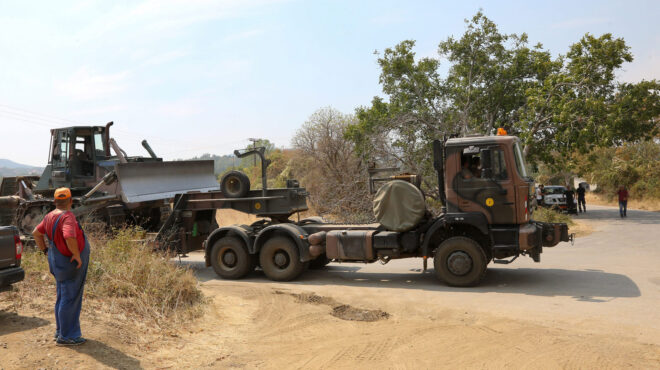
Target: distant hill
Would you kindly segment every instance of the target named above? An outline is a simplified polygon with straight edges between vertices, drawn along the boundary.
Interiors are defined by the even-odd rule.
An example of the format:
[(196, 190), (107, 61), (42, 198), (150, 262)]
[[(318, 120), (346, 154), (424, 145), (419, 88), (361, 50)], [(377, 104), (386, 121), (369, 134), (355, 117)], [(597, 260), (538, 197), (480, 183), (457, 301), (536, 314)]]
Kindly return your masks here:
[(26, 175), (40, 175), (43, 171), (43, 167), (38, 167), (27, 165), (22, 164), (6, 159), (0, 159), (0, 177), (6, 177)]

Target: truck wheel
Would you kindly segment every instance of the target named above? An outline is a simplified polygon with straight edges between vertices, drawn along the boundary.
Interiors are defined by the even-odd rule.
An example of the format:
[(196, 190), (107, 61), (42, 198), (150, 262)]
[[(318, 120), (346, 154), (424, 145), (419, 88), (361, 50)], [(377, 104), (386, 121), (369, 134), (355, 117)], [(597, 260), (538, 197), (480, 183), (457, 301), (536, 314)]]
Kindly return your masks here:
[(250, 188), (250, 183), (249, 179), (246, 174), (239, 171), (230, 171), (222, 177), (220, 185), (220, 189), (225, 196), (229, 198), (240, 198), (245, 196), (248, 192)]
[(485, 275), (487, 262), (487, 259), (484, 252), (478, 243), (472, 239), (460, 236), (458, 237), (452, 237), (442, 242), (436, 250), (434, 258), (434, 266), (436, 275), (448, 285), (453, 286), (465, 287), (477, 285)]
[(309, 269), (321, 269), (325, 267), (330, 261), (331, 260), (324, 256), (326, 255), (322, 255), (317, 257), (309, 262)]
[(211, 252), (211, 264), (215, 272), (221, 277), (225, 279), (239, 279), (243, 277), (253, 270), (254, 266), (252, 258), (246, 249), (242, 240), (232, 236), (228, 236), (220, 239), (214, 243)]
[(259, 257), (260, 264), (265, 274), (269, 279), (277, 281), (288, 281), (293, 279), (300, 275), (304, 269), (306, 264), (300, 261), (298, 248), (289, 238), (281, 236), (276, 236), (266, 241), (261, 249)]

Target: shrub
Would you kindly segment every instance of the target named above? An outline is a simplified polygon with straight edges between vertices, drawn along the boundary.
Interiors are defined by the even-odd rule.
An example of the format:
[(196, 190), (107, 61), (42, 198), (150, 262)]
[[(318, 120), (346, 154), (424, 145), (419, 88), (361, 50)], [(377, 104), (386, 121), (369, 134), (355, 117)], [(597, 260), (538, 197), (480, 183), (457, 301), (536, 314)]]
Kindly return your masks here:
[(570, 226), (574, 225), (574, 221), (569, 215), (561, 213), (549, 208), (540, 207), (535, 210), (532, 218), (537, 221), (552, 223), (565, 223)]
[[(160, 252), (155, 252), (143, 241), (144, 233), (137, 228), (116, 230), (110, 235), (96, 234), (88, 235), (91, 245), (89, 266), (85, 290), (86, 308), (93, 307), (109, 313), (132, 318), (134, 322), (149, 323), (159, 326), (164, 323), (188, 320), (201, 314), (204, 298), (197, 286), (197, 280), (190, 269), (178, 266), (171, 261), (171, 256)], [(31, 307), (42, 305), (52, 306), (55, 294), (54, 289), (55, 282), (50, 274), (46, 257), (37, 250), (26, 250), (23, 256), (22, 264), (26, 272), (26, 281), (16, 285), (13, 298), (16, 306), (27, 305)]]

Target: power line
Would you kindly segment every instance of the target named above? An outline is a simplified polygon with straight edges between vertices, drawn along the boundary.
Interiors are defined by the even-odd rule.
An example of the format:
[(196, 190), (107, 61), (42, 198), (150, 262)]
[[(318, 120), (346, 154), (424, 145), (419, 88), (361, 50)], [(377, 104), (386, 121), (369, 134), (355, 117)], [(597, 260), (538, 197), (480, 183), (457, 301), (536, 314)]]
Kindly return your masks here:
[(16, 113), (29, 116), (34, 116), (38, 119), (55, 123), (62, 124), (55, 121), (60, 121), (70, 125), (79, 125), (83, 126), (87, 124), (76, 121), (55, 116), (39, 113), (34, 112), (19, 108), (14, 107), (4, 104), (0, 104), (0, 107), (18, 112), (14, 112)]

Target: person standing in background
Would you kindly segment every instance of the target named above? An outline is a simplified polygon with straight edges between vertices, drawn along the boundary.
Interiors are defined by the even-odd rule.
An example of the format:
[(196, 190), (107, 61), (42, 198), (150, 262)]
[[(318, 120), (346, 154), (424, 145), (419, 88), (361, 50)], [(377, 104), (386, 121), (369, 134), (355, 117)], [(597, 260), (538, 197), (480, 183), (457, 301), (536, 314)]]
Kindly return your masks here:
[(541, 184), (536, 188), (536, 197), (538, 207), (543, 205), (544, 195), (544, 186), (545, 185)]
[[(56, 329), (54, 337), (58, 346), (75, 346), (83, 344), (86, 340), (81, 336), (80, 322), (83, 294), (89, 260), (90, 246), (75, 216), (71, 211), (73, 202), (70, 188), (57, 188), (54, 194), (56, 209), (46, 215), (33, 232), (35, 242), (41, 251), (47, 254), (50, 270), (56, 281), (56, 300), (55, 307)], [(45, 238), (46, 235), (49, 241), (47, 246)]]
[(629, 194), (625, 186), (621, 185), (618, 191), (617, 192), (619, 201), (619, 205), (620, 217), (622, 218), (627, 217), (627, 203)]
[(586, 205), (585, 194), (586, 190), (584, 185), (583, 187), (583, 184), (579, 184), (578, 188), (576, 192), (577, 192), (578, 211), (581, 212), (586, 212)]

